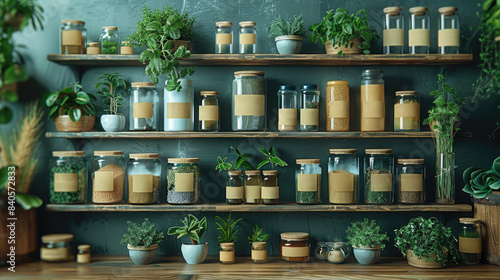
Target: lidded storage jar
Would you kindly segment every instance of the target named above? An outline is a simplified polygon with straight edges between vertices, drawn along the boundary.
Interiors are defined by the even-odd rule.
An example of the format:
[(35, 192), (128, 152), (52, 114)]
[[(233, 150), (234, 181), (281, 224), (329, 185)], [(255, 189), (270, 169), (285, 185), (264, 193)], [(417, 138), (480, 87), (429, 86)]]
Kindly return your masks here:
[(321, 176), (322, 170), (320, 166), (320, 159), (297, 159), (296, 162), (297, 166), (296, 171), (296, 202), (299, 204), (316, 204), (320, 203), (321, 183)]
[(426, 170), (424, 164), (424, 159), (398, 159), (397, 177), (398, 179), (398, 202), (406, 204), (423, 204), (425, 201), (425, 182)]
[(168, 179), (167, 202), (173, 204), (194, 204), (199, 202), (200, 189), (201, 185), (201, 178), (198, 164), (199, 162), (199, 158), (170, 158), (168, 161)]
[(383, 39), (383, 54), (403, 54), (403, 52), (405, 41), (404, 16), (401, 7), (387, 7), (383, 9), (385, 16), (384, 22)]
[(50, 203), (59, 204), (84, 203), (86, 199), (86, 194), (87, 164), (84, 151), (53, 151), (51, 162), (50, 187)]
[(333, 204), (354, 204), (358, 202), (358, 188), (359, 166), (359, 160), (356, 149), (330, 149), (330, 155), (328, 163), (328, 175), (329, 197), (329, 202)]
[(40, 250), (40, 259), (47, 262), (59, 262), (70, 261), (74, 259), (70, 242), (73, 240), (74, 236), (71, 234), (60, 233), (58, 234), (46, 234), (41, 237), (42, 244)]
[(474, 265), (479, 264), (481, 260), (482, 248), (482, 228), (480, 219), (474, 218), (460, 218), (459, 221), (461, 227), (459, 233), (459, 251), (461, 255), (462, 262), (467, 265)]
[(86, 52), (87, 29), (85, 27), (85, 22), (78, 20), (62, 20), (62, 23), (60, 27), (60, 38), (61, 54), (85, 54)]
[(278, 95), (278, 131), (297, 131), (297, 94), (296, 87), (292, 85), (280, 85), (277, 95)]
[(265, 170), (261, 172), (263, 176), (261, 192), (262, 203), (271, 205), (279, 203), (279, 193), (278, 174), (278, 170)]
[(242, 172), (241, 170), (236, 170), (232, 171), (228, 171), (228, 173), (226, 182), (226, 203), (229, 204), (241, 204), (243, 203), (244, 195), (244, 186)]
[(266, 90), (264, 76), (264, 72), (258, 71), (236, 71), (234, 75), (232, 95), (232, 131), (264, 131), (266, 127)]
[(393, 201), (393, 183), (394, 163), (394, 159), (392, 155), (392, 149), (365, 149), (364, 167), (365, 193), (364, 198), (364, 202), (368, 204), (391, 204)]
[(123, 155), (123, 151), (94, 151), (92, 180), (93, 184), (92, 201), (95, 203), (118, 203), (123, 201), (124, 195), (124, 191), (125, 171), (126, 161)]
[(347, 81), (328, 81), (326, 89), (326, 131), (349, 131), (350, 127), (350, 112), (349, 87)]
[(428, 8), (426, 7), (414, 7), (409, 9), (410, 16), (409, 19), (409, 27), (408, 36), (409, 54), (429, 54), (430, 44), (430, 17), (428, 13), (427, 14)]
[(302, 85), (301, 90), (301, 99), (300, 122), (300, 131), (318, 131), (319, 127), (319, 110), (320, 94), (318, 85)]
[(87, 54), (100, 54), (100, 47), (98, 42), (90, 42), (87, 47)]
[(215, 44), (215, 53), (218, 54), (229, 54), (233, 53), (233, 35), (232, 22), (228, 21), (222, 21), (220, 22), (216, 22), (216, 26), (215, 37), (216, 35)]
[(249, 204), (261, 204), (261, 189), (262, 185), (261, 170), (246, 170), (244, 178), (244, 192), (245, 198), (244, 203)]
[(256, 23), (253, 21), (244, 21), (239, 23), (240, 30), (239, 31), (239, 53), (242, 54), (255, 54), (256, 52)]
[(371, 70), (364, 70), (362, 74), (361, 89), (361, 96), (360, 100), (361, 108), (361, 131), (385, 131), (385, 89), (383, 77), (383, 71), (378, 69), (373, 69)]
[(99, 41), (101, 49), (101, 54), (118, 54), (119, 52), (120, 41), (117, 32), (117, 27), (115, 26), (105, 26), (103, 27), (102, 28), (102, 33), (100, 36)]
[(310, 258), (310, 248), (308, 243), (309, 237), (309, 233), (299, 232), (287, 232), (281, 233), (280, 252), (280, 259), (291, 262), (308, 262)]
[(128, 203), (135, 204), (150, 204), (159, 203), (161, 164), (158, 153), (143, 153), (141, 154), (130, 154), (129, 158), (127, 174), (128, 174)]
[[(164, 92), (164, 103), (166, 104), (164, 110), (164, 131), (194, 131), (194, 91), (192, 81), (191, 79), (179, 79), (182, 88), (178, 93), (176, 90), (168, 91), (165, 87)], [(164, 82), (167, 85), (168, 80)]]
[(398, 91), (395, 93), (394, 106), (394, 131), (420, 131), (420, 102), (417, 91)]
[(148, 82), (133, 82), (131, 85), (130, 101), (129, 105), (130, 111), (130, 130), (144, 130), (142, 131), (158, 130), (159, 104), (159, 95), (154, 83)]
[(443, 54), (458, 54), (460, 45), (460, 22), (456, 7), (442, 7), (438, 9), (439, 14), (438, 27), (438, 53)]
[(219, 131), (220, 126), (219, 113), (219, 108), (218, 91), (200, 91), (201, 99), (199, 107), (199, 123), (198, 130), (203, 131)]

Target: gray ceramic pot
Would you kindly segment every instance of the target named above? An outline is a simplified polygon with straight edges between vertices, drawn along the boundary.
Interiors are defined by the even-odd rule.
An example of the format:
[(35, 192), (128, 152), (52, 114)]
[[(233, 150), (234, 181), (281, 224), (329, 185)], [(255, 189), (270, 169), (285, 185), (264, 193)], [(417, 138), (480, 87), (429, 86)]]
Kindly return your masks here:
[(362, 247), (358, 248), (359, 247), (353, 247), (354, 254), (356, 258), (359, 263), (364, 265), (368, 265), (376, 263), (376, 262), (380, 256), (381, 252), (381, 248), (379, 244), (378, 246), (377, 246), (373, 248), (366, 247)]
[(181, 251), (183, 256), (185, 260), (188, 264), (199, 264), (203, 263), (208, 253), (208, 243), (204, 242), (201, 243), (196, 245), (194, 245), (190, 243), (183, 243), (181, 247)]
[(297, 54), (300, 52), (302, 44), (303, 39), (301, 36), (295, 35), (286, 35), (282, 36), (279, 36), (275, 38), (277, 49), (280, 55), (281, 54)]
[(129, 250), (129, 255), (132, 261), (137, 265), (144, 265), (152, 263), (157, 253), (158, 244), (157, 244), (147, 247), (141, 246), (133, 247), (129, 245), (127, 247)]
[(103, 129), (107, 132), (115, 132), (122, 131), (125, 127), (125, 117), (122, 115), (113, 115), (105, 114), (107, 115), (102, 115), (100, 119)]

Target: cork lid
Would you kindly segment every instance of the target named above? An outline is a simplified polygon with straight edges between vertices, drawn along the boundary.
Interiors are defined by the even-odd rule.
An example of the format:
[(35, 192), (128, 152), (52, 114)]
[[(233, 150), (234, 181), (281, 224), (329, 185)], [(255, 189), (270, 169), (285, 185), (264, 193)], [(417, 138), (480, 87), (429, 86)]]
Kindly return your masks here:
[(481, 220), (477, 218), (471, 218), (466, 217), (462, 218), (459, 218), (459, 222), (462, 223), (468, 224), (472, 224), (481, 222)]
[(446, 6), (448, 7), (442, 7), (438, 9), (438, 13), (441, 14), (448, 16), (454, 15), (457, 12), (458, 8), (456, 7), (450, 6)]
[(94, 156), (121, 156), (125, 153), (122, 151), (94, 151)]
[(262, 174), (265, 176), (273, 175), (277, 175), (278, 173), (278, 171), (276, 170), (265, 170), (261, 172), (263, 173)]
[(236, 77), (245, 76), (264, 76), (264, 72), (262, 71), (257, 71), (248, 70), (244, 71), (238, 71), (234, 72), (234, 76)]
[(497, 42), (499, 42), (500, 40), (500, 36), (496, 36), (498, 37), (495, 37), (494, 41)]
[(396, 96), (411, 95), (418, 95), (418, 91), (414, 91), (408, 90), (410, 91), (396, 91), (395, 94)]
[(395, 16), (399, 15), (402, 11), (403, 9), (400, 7), (387, 7), (383, 9), (383, 11), (385, 14), (389, 14), (391, 16)]
[(235, 170), (231, 171), (228, 171), (228, 175), (239, 176), (243, 175), (242, 174), (242, 171), (240, 170)]
[(296, 164), (318, 164), (320, 163), (320, 159), (297, 159), (296, 162)]
[(72, 20), (66, 19), (61, 21), (63, 22), (61, 23), (66, 24), (74, 24), (85, 25), (85, 21), (77, 20)]
[(168, 163), (180, 164), (185, 163), (197, 163), (199, 162), (199, 158), (169, 158), (168, 161)]
[(87, 244), (81, 244), (83, 245), (78, 245), (78, 250), (82, 250), (82, 251), (86, 250), (90, 250), (91, 246)]
[(131, 87), (139, 87), (137, 88), (146, 87), (154, 87), (157, 85), (151, 82), (132, 82), (131, 85)]
[(331, 149), (329, 150), (330, 154), (355, 154), (357, 153), (357, 149)]
[(97, 42), (89, 42), (88, 45), (90, 47), (99, 47), (99, 43)]
[(281, 238), (282, 240), (297, 241), (303, 241), (308, 239), (309, 238), (309, 234), (304, 232), (284, 232), (286, 233), (281, 233)]
[(226, 250), (232, 250), (234, 249), (234, 245), (236, 244), (233, 243), (220, 243), (220, 245), (221, 249)]
[(201, 91), (200, 94), (202, 96), (217, 96), (218, 94), (218, 92), (216, 91)]
[(392, 149), (365, 149), (365, 153), (368, 154), (392, 154)]
[(410, 164), (408, 165), (415, 164), (424, 164), (424, 159), (398, 159), (398, 164), (405, 164), (403, 165)]
[(112, 31), (114, 31), (118, 29), (116, 26), (103, 26), (102, 29)]
[(346, 81), (329, 81), (328, 80), (327, 85), (348, 85), (348, 82)]
[(57, 233), (59, 234), (51, 234), (43, 235), (41, 238), (42, 243), (48, 244), (46, 243), (51, 243), (68, 242), (73, 240), (74, 236), (73, 234), (61, 233)]
[(245, 175), (260, 175), (261, 173), (261, 171), (259, 170), (246, 170), (245, 173)]
[(230, 27), (232, 26), (232, 22), (228, 21), (219, 21), (221, 22), (216, 22), (216, 26), (221, 27)]
[(257, 24), (253, 21), (242, 21), (244, 22), (239, 22), (239, 26), (242, 27), (252, 27), (256, 25)]
[(52, 154), (55, 157), (78, 157), (85, 156), (85, 151), (53, 151)]
[(425, 14), (428, 10), (428, 8), (426, 7), (420, 6), (422, 7), (413, 7), (409, 9), (409, 11), (411, 14), (415, 14), (417, 16), (421, 16)]
[(130, 159), (159, 159), (159, 153), (132, 153), (134, 154), (129, 154)]

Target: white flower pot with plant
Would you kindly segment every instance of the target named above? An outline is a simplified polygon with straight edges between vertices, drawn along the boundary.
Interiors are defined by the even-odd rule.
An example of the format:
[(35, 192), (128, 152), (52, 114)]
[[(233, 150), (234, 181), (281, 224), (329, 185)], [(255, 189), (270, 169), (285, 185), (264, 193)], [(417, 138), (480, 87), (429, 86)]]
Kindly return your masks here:
[(122, 79), (118, 73), (106, 73), (99, 77), (97, 81), (101, 81), (95, 86), (98, 88), (97, 95), (103, 96), (103, 103), (110, 108), (104, 110), (110, 114), (103, 114), (101, 117), (101, 124), (103, 128), (106, 132), (113, 132), (122, 131), (125, 126), (125, 116), (118, 113), (118, 108), (122, 106), (125, 99), (121, 96), (127, 94), (125, 81)]
[(278, 50), (279, 54), (296, 54), (300, 52), (302, 46), (303, 38), (305, 35), (305, 28), (303, 19), (301, 14), (300, 16), (294, 16), (294, 19), (284, 20), (280, 16), (272, 21), (270, 31), (269, 38), (275, 38), (277, 50)]
[(185, 260), (188, 264), (199, 264), (203, 263), (208, 253), (208, 242), (200, 242), (201, 237), (206, 233), (207, 227), (206, 217), (200, 220), (193, 215), (188, 214), (188, 216), (182, 220), (183, 226), (174, 226), (169, 228), (167, 232), (168, 235), (178, 235), (177, 239), (185, 235), (189, 236), (191, 243), (182, 243), (181, 247), (181, 251), (183, 256)]

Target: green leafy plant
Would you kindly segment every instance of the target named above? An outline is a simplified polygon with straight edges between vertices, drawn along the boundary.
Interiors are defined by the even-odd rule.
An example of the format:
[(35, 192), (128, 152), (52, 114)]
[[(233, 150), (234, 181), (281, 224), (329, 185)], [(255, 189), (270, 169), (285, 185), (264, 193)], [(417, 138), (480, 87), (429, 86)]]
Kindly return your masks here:
[(60, 115), (69, 115), (69, 118), (74, 122), (79, 121), (82, 115), (95, 116), (96, 114), (96, 110), (94, 105), (90, 100), (96, 100), (96, 97), (92, 94), (81, 91), (82, 87), (78, 82), (72, 82), (73, 87), (68, 87), (60, 91), (48, 93), (44, 96), (43, 101), (46, 107), (50, 109), (49, 114), (49, 118), (54, 118)]
[(354, 222), (350, 225), (346, 231), (347, 237), (346, 235), (347, 243), (356, 247), (366, 247), (373, 248), (379, 245), (383, 249), (385, 246), (384, 241), (389, 241), (389, 238), (386, 233), (380, 233), (380, 227), (376, 224), (375, 220), (368, 220), (366, 217), (363, 222), (359, 221)]
[(237, 219), (233, 221), (232, 219), (231, 221), (231, 213), (230, 213), (227, 220), (225, 220), (219, 216), (215, 216), (217, 226), (218, 234), (218, 239), (219, 243), (235, 243), (238, 239), (239, 238), (235, 235), (238, 233), (239, 229), (237, 224), (243, 219), (241, 218)]
[(144, 7), (141, 20), (137, 23), (137, 31), (127, 38), (140, 47), (145, 46), (148, 48), (140, 54), (139, 60), (144, 63), (149, 63), (145, 69), (146, 74), (150, 76), (151, 81), (156, 84), (158, 83), (158, 76), (161, 74), (167, 74), (168, 81), (165, 87), (168, 91), (181, 90), (179, 78), (194, 74), (194, 67), (179, 68), (179, 59), (189, 57), (191, 53), (186, 47), (182, 45), (173, 53), (174, 44), (171, 40), (189, 40), (196, 36), (193, 31), (193, 26), (197, 19), (188, 17), (186, 13), (182, 14), (169, 6), (163, 10), (160, 9), (150, 10)]
[(110, 108), (103, 110), (110, 114), (114, 115), (118, 114), (118, 108), (122, 106), (125, 100), (122, 96), (127, 94), (125, 81), (120, 77), (119, 73), (105, 73), (97, 79), (99, 82), (96, 86), (97, 91), (96, 94), (104, 97), (102, 102)]
[(123, 234), (124, 238), (120, 241), (120, 245), (129, 245), (133, 247), (142, 246), (147, 248), (153, 245), (162, 243), (164, 240), (164, 233), (157, 230), (154, 223), (151, 223), (148, 218), (145, 218), (142, 224), (127, 221), (128, 228), (127, 233)]
[(480, 167), (470, 167), (465, 170), (463, 174), (463, 178), (465, 185), (462, 190), (467, 193), (477, 198), (483, 198), (485, 197), (494, 190), (500, 190), (500, 157), (497, 157), (493, 162), (491, 169), (487, 170)]
[(306, 33), (303, 19), (302, 14), (298, 16), (294, 16), (293, 21), (292, 19), (284, 20), (281, 16), (272, 20), (270, 28), (269, 37), (270, 38), (287, 35), (295, 35), (305, 37), (305, 33)]
[(451, 231), (451, 227), (446, 227), (440, 223), (437, 219), (433, 217), (428, 219), (421, 217), (416, 218), (412, 218), (407, 225), (395, 230), (395, 247), (399, 249), (402, 254), (406, 257), (407, 251), (411, 249), (416, 257), (428, 258), (427, 261), (437, 262), (444, 266), (450, 261), (458, 264), (459, 253), (455, 246), (456, 240)]
[(129, 41), (122, 41), (121, 44), (122, 47), (133, 47), (133, 43)]
[(190, 239), (193, 245), (197, 245), (200, 240), (206, 232), (207, 226), (206, 217), (204, 217), (200, 220), (192, 214), (188, 214), (188, 216), (181, 220), (183, 226), (174, 226), (169, 228), (167, 232), (168, 235), (174, 235), (178, 234), (178, 239), (185, 235), (189, 236)]
[[(336, 45), (348, 47), (353, 47), (353, 40), (357, 38), (361, 40), (361, 46), (357, 46), (363, 51), (364, 54), (370, 54), (371, 41), (379, 37), (374, 29), (370, 29), (367, 15), (365, 10), (363, 9), (359, 11), (355, 14), (351, 14), (346, 10), (342, 8), (337, 8), (336, 12), (332, 10), (328, 11), (322, 22), (310, 26), (309, 29), (312, 33), (310, 38), (312, 42), (317, 43), (319, 39), (324, 46), (327, 41), (331, 41), (331, 43), (334, 48), (338, 48)], [(342, 51), (339, 51), (338, 55), (341, 56), (343, 55)]]
[(255, 223), (253, 227), (252, 234), (248, 238), (250, 244), (256, 242), (266, 242), (270, 237), (270, 235), (266, 233), (263, 233), (263, 228), (258, 228), (260, 227), (256, 224)]
[(219, 171), (220, 172), (224, 170), (237, 170), (241, 168), (245, 168), (250, 170), (254, 169), (252, 165), (246, 160), (251, 157), (250, 156), (250, 155), (246, 153), (242, 154), (240, 152), (236, 147), (230, 145), (230, 149), (234, 151), (237, 157), (236, 158), (234, 162), (228, 163), (227, 161), (227, 157), (223, 158), (219, 157), (218, 155), (217, 161), (218, 163), (215, 169)]
[(285, 161), (279, 158), (276, 154), (275, 150), (273, 146), (271, 146), (268, 152), (266, 150), (262, 148), (258, 148), (258, 149), (261, 153), (267, 157), (266, 159), (262, 161), (258, 164), (257, 169), (259, 169), (269, 163), (272, 167), (273, 168), (276, 166), (284, 167), (289, 165), (285, 162)]

